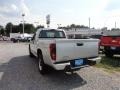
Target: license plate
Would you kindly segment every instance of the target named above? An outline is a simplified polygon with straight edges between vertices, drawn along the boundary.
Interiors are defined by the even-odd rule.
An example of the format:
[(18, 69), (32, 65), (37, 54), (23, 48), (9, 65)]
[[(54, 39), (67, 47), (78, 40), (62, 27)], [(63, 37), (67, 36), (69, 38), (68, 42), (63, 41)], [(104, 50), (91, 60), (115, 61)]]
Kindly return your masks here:
[(71, 61), (71, 66), (74, 67), (80, 66), (83, 65), (83, 59), (77, 59), (73, 61)]
[(79, 60), (75, 60), (75, 66), (78, 66), (83, 65), (83, 59), (77, 59)]
[(112, 50), (115, 50), (117, 48), (115, 47), (111, 47)]

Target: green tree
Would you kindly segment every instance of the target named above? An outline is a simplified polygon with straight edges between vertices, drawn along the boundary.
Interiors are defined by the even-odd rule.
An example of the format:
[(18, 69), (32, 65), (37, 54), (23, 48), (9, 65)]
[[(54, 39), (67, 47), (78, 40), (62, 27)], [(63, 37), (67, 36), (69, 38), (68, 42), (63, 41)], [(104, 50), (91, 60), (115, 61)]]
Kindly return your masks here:
[(0, 31), (3, 27), (2, 24), (1, 26), (0, 24)]
[(68, 25), (63, 27), (59, 27), (59, 29), (72, 30), (70, 29), (77, 28), (90, 28), (88, 27), (83, 25), (79, 25), (71, 24), (72, 25)]
[(87, 28), (89, 27), (82, 25), (78, 25), (72, 24), (71, 23), (70, 28)]
[(5, 35), (5, 30), (1, 24), (0, 27), (0, 35)]
[(2, 35), (5, 35), (5, 29), (3, 27), (0, 31), (1, 36)]
[(24, 32), (27, 33), (34, 33), (36, 31), (34, 26), (32, 25), (34, 24), (25, 24), (24, 27), (25, 25)]
[(120, 30), (120, 28), (112, 28), (111, 30), (113, 31)]
[(75, 24), (71, 24), (70, 27), (72, 28), (76, 28), (76, 25)]
[(13, 24), (10, 22), (6, 24), (6, 28), (5, 26), (7, 36), (9, 36), (11, 34), (9, 33), (13, 31), (12, 30)]
[(36, 30), (40, 28), (44, 28), (44, 26), (42, 25), (38, 25), (36, 28)]
[(12, 28), (12, 33), (19, 33), (20, 32), (18, 26), (19, 25), (13, 25)]
[(18, 31), (21, 33), (23, 33), (23, 24), (21, 22), (18, 26)]

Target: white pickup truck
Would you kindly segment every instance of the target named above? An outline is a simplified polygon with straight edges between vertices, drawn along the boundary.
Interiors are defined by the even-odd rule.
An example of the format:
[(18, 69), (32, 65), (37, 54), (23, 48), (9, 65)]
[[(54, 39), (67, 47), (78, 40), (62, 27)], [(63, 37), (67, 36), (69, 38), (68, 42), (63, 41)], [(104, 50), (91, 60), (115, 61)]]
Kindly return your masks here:
[(98, 60), (100, 59), (98, 55), (98, 39), (67, 39), (67, 37), (65, 31), (60, 29), (38, 29), (36, 33), (34, 35), (29, 45), (29, 53), (31, 57), (35, 56), (38, 57), (39, 63), (39, 70), (41, 74), (45, 74), (46, 73), (46, 69), (49, 65), (50, 66), (56, 70), (65, 70), (72, 71), (80, 69), (80, 68), (85, 66), (89, 63), (86, 62), (89, 60)]

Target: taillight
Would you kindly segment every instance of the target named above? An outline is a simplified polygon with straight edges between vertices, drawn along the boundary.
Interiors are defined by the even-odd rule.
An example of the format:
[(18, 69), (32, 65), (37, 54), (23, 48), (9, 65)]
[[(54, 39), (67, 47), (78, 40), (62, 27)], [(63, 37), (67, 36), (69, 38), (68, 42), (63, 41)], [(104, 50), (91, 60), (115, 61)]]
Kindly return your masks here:
[(52, 43), (51, 45), (50, 43), (49, 50), (50, 48), (50, 53), (51, 59), (55, 61), (56, 59), (56, 44)]

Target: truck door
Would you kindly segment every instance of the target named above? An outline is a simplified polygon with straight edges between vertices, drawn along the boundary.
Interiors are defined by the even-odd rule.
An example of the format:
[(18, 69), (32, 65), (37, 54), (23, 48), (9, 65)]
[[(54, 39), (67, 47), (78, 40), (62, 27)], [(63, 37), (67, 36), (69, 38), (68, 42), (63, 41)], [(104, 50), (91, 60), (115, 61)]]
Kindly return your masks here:
[(35, 41), (36, 34), (37, 33), (35, 33), (32, 38), (31, 41), (31, 49), (35, 56), (36, 53), (35, 52), (35, 45), (36, 39)]

